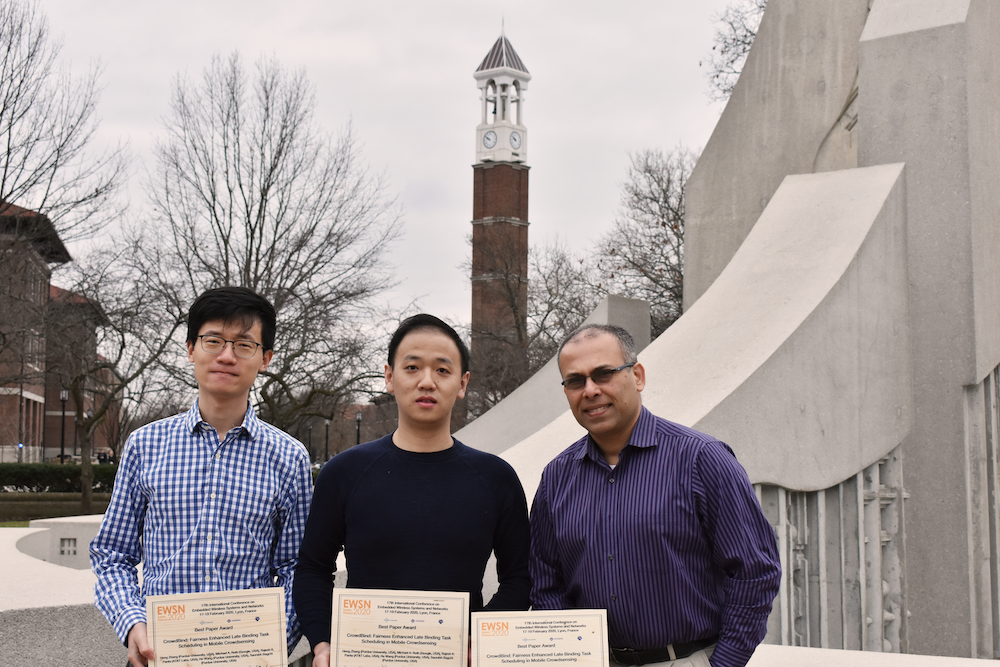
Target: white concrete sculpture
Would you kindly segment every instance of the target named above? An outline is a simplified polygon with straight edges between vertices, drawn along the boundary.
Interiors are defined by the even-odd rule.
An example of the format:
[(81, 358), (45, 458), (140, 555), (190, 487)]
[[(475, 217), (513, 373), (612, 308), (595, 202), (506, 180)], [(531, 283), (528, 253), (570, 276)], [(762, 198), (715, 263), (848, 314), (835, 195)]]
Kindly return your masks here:
[[(747, 467), (778, 538), (785, 574), (765, 641), (775, 644), (986, 658), (1000, 657), (1000, 409), (997, 397), (1000, 361), (1000, 5), (996, 0), (770, 0), (741, 78), (688, 184), (684, 316), (639, 355), (650, 377), (643, 399), (655, 412), (727, 440)], [(530, 497), (544, 464), (582, 432), (565, 412), (501, 453), (518, 471)]]

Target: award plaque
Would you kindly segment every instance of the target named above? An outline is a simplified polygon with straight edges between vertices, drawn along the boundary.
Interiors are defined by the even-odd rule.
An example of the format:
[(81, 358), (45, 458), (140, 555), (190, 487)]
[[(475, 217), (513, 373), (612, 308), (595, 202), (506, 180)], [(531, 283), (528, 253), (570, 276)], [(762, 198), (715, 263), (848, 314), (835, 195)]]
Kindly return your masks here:
[(469, 593), (358, 589), (335, 589), (333, 596), (331, 667), (387, 667), (413, 665), (424, 667), (467, 667), (467, 647), (469, 612)]
[(243, 590), (155, 596), (146, 598), (148, 640), (155, 653), (155, 661), (150, 661), (151, 667), (212, 667), (230, 665), (241, 667), (287, 667), (287, 658), (284, 599), (285, 592), (282, 587)]
[(609, 661), (606, 610), (573, 609), (575, 610), (516, 612), (478, 612), (472, 614), (472, 667), (494, 667), (560, 665), (567, 667), (608, 667)]

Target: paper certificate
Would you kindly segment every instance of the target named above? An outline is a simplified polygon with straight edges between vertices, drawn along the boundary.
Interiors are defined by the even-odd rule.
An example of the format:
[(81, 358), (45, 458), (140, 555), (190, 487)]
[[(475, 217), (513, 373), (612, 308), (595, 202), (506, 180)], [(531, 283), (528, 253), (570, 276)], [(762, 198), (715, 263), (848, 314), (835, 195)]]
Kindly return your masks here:
[(404, 667), (409, 664), (424, 667), (466, 667), (469, 612), (469, 593), (355, 589), (335, 589), (333, 596), (331, 667)]
[(284, 597), (284, 588), (275, 587), (244, 590), (156, 596), (148, 596), (146, 601), (148, 638), (157, 658), (149, 663), (157, 667), (212, 667), (230, 665), (238, 667), (287, 667)]
[(609, 661), (606, 610), (574, 609), (576, 610), (524, 612), (478, 612), (472, 614), (472, 667), (507, 667), (523, 665), (539, 667), (544, 664), (558, 664), (567, 667), (607, 667)]

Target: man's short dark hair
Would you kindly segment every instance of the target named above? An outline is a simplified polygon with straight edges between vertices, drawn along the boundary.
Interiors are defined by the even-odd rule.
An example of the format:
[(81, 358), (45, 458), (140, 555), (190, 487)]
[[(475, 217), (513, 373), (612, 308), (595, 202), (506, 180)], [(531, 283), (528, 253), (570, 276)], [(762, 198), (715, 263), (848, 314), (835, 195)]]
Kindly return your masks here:
[(187, 341), (194, 344), (197, 340), (201, 327), (207, 322), (219, 320), (227, 324), (238, 323), (248, 332), (255, 322), (260, 322), (261, 328), (262, 346), (265, 351), (273, 349), (276, 329), (276, 313), (272, 304), (266, 299), (249, 288), (229, 286), (207, 290), (196, 299), (189, 311)]
[(468, 348), (457, 332), (449, 325), (440, 319), (432, 315), (421, 313), (404, 319), (391, 337), (388, 350), (388, 363), (391, 369), (394, 364), (394, 360), (397, 349), (406, 335), (419, 330), (437, 330), (448, 336), (456, 345), (460, 353), (462, 374), (469, 371), (470, 356)]
[(561, 363), (561, 354), (566, 345), (577, 340), (589, 338), (594, 338), (603, 334), (607, 334), (616, 338), (619, 344), (625, 364), (633, 364), (637, 362), (637, 353), (634, 340), (631, 334), (623, 328), (617, 326), (604, 324), (586, 324), (571, 332), (560, 346), (557, 355), (557, 363)]

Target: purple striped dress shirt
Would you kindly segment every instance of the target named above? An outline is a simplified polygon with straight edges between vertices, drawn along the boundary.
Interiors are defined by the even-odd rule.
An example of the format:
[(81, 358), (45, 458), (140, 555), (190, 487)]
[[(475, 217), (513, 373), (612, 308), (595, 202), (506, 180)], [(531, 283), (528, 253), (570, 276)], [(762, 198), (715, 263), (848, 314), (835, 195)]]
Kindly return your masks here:
[(774, 532), (761, 510), (748, 478), (729, 446), (709, 436), (657, 417), (644, 408), (615, 469), (610, 467), (588, 435), (575, 443), (546, 466), (531, 510), (531, 549), (532, 603), (534, 609), (599, 608), (607, 609), (610, 645), (615, 648), (654, 649), (719, 635), (719, 641), (710, 662), (716, 667), (744, 666), (766, 633), (767, 618), (779, 586), (781, 573)]

